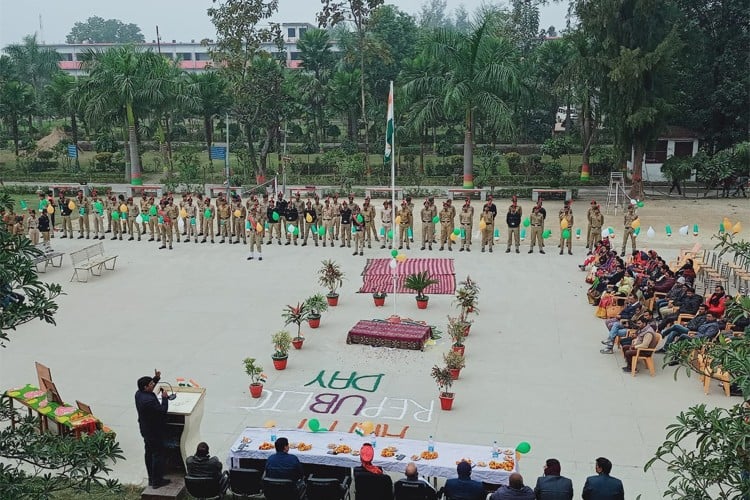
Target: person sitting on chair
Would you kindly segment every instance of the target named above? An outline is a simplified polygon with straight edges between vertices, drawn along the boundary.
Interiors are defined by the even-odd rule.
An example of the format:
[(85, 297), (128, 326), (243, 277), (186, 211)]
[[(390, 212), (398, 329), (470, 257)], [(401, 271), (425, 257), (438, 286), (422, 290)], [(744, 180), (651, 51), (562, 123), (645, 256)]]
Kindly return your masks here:
[(222, 473), (222, 464), (217, 456), (211, 457), (209, 453), (209, 448), (208, 444), (204, 442), (200, 442), (197, 446), (195, 455), (187, 457), (186, 461), (187, 475), (200, 478), (213, 478), (219, 481), (222, 493), (225, 493), (229, 485), (229, 480), (227, 472)]
[(361, 448), (360, 451), (361, 469), (373, 474), (383, 474), (382, 468), (375, 466), (372, 462), (374, 458), (374, 449), (370, 443), (364, 443)]
[(486, 495), (482, 482), (471, 479), (471, 465), (465, 461), (461, 461), (457, 467), (458, 478), (452, 478), (447, 480), (442, 491), (446, 498), (453, 500), (484, 500)]
[(437, 494), (435, 490), (429, 482), (423, 478), (419, 476), (418, 469), (414, 462), (411, 462), (406, 465), (405, 472), (405, 478), (398, 481), (399, 482), (420, 483), (426, 485), (430, 492), (429, 494), (431, 498), (437, 498)]
[(265, 468), (265, 476), (272, 479), (287, 479), (295, 482), (300, 498), (304, 497), (305, 486), (304, 479), (304, 472), (301, 464), (298, 458), (294, 455), (289, 454), (289, 440), (285, 437), (280, 437), (274, 442), (276, 453), (268, 457)]
[(536, 500), (536, 496), (533, 490), (529, 487), (525, 486), (521, 474), (517, 473), (512, 473), (509, 478), (509, 484), (506, 486), (502, 486), (496, 490), (493, 494), (488, 497), (488, 500), (509, 500), (513, 499), (526, 500)]
[(546, 459), (544, 470), (544, 475), (537, 478), (537, 482), (534, 491), (538, 500), (572, 500), (574, 493), (571, 479), (561, 476), (561, 466), (560, 461), (554, 458)]

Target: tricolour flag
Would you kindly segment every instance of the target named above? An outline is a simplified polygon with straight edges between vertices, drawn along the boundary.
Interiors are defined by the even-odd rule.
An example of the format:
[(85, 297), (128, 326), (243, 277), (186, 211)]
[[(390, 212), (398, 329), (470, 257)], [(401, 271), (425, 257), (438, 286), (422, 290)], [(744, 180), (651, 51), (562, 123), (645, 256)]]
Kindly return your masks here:
[(385, 142), (384, 163), (390, 162), (392, 157), (394, 138), (394, 122), (393, 99), (394, 101), (393, 92), (393, 84), (391, 81), (388, 99), (387, 116), (387, 121)]

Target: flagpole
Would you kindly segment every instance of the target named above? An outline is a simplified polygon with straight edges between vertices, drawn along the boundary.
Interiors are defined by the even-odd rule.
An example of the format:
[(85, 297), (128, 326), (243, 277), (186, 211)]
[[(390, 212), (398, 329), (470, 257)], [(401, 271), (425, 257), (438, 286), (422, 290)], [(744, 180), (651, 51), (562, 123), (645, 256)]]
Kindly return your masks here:
[[(391, 209), (392, 233), (393, 235), (392, 244), (395, 248), (395, 237), (396, 233), (395, 226), (395, 148), (395, 111), (393, 110), (394, 104), (393, 85), (393, 81), (390, 81), (390, 98), (389, 107), (394, 116), (387, 117), (393, 121), (393, 130), (391, 152)], [(398, 268), (398, 262), (396, 268), (394, 271), (393, 286), (394, 298), (394, 316), (397, 315), (397, 282), (398, 276), (397, 272)]]

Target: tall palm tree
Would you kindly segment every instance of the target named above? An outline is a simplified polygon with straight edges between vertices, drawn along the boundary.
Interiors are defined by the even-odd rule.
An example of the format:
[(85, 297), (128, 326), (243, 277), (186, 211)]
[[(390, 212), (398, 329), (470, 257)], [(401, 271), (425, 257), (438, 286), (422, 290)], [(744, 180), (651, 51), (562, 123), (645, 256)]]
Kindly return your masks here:
[[(53, 77), (51, 81), (45, 88), (47, 102), (52, 110), (60, 116), (66, 116), (70, 118), (72, 140), (74, 145), (78, 148), (78, 129), (77, 118), (81, 108), (80, 87), (74, 77), (62, 72), (58, 72)], [(75, 162), (77, 167), (80, 167), (78, 155), (76, 155)]]
[(464, 130), (463, 183), (464, 188), (473, 188), (473, 133), (477, 113), (481, 111), (491, 126), (498, 130), (512, 130), (512, 111), (508, 104), (519, 93), (520, 81), (517, 53), (512, 44), (500, 36), (500, 28), (496, 12), (485, 12), (466, 33), (450, 29), (436, 29), (428, 34), (423, 45), (424, 55), (429, 58), (436, 69), (434, 73), (417, 77), (404, 84), (404, 92), (415, 102), (411, 116), (416, 127), (434, 122), (437, 116), (462, 117)]
[(19, 144), (20, 140), (19, 125), (20, 120), (30, 112), (34, 104), (34, 89), (28, 84), (17, 81), (10, 81), (0, 85), (0, 115), (7, 124), (10, 129), (12, 138), (14, 145), (15, 156), (18, 157), (19, 153)]
[(52, 77), (58, 70), (58, 63), (60, 56), (56, 51), (42, 47), (37, 42), (36, 35), (26, 35), (21, 44), (13, 44), (6, 46), (4, 50), (16, 67), (17, 74), (23, 82), (30, 84), (40, 96), (44, 86), (50, 81)]
[(226, 112), (230, 103), (227, 82), (217, 71), (209, 71), (199, 74), (191, 74), (187, 77), (193, 85), (195, 89), (197, 101), (193, 110), (202, 116), (209, 161), (211, 161), (211, 155), (210, 153), (213, 142), (214, 122), (215, 117), (222, 113)]
[(319, 29), (310, 29), (298, 40), (297, 45), (302, 62), (302, 67), (313, 75), (313, 79), (301, 79), (302, 93), (312, 109), (315, 122), (315, 142), (321, 144), (324, 128), (324, 109), (326, 102), (326, 85), (328, 84), (335, 60), (335, 56), (331, 50), (331, 42), (329, 33), (325, 30)]
[(357, 113), (359, 102), (359, 96), (357, 87), (360, 77), (360, 73), (358, 69), (350, 71), (342, 70), (335, 73), (330, 83), (331, 99), (330, 103), (333, 110), (339, 113), (345, 117), (347, 124), (347, 138), (351, 141), (356, 141), (357, 127)]

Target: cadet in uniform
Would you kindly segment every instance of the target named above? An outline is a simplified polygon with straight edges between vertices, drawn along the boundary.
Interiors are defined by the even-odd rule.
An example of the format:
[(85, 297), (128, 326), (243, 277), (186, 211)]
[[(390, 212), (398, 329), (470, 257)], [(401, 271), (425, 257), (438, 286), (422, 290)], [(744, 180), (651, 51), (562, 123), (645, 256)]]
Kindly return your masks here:
[(300, 217), (298, 219), (300, 237), (304, 237), (306, 225), (307, 223), (305, 217), (303, 216), (306, 206), (305, 202), (301, 198), (301, 194), (298, 192), (295, 197), (291, 200), (289, 202), (290, 205), (294, 204)]
[(383, 240), (380, 248), (384, 249), (387, 245), (390, 250), (393, 244), (393, 213), (390, 200), (383, 201), (383, 208), (381, 211), (381, 226), (383, 229)]
[(480, 215), (480, 222), (484, 222), (485, 225), (481, 232), (482, 243), (481, 252), (485, 252), (485, 246), (489, 246), (489, 252), (493, 253), (494, 237), (494, 216), (491, 210), (490, 202), (488, 201), (483, 207), (483, 211)]
[(215, 215), (215, 208), (211, 204), (211, 200), (207, 196), (203, 202), (203, 208), (202, 212), (203, 216), (203, 238), (200, 243), (205, 243), (208, 236), (210, 236), (211, 240), (211, 243), (214, 243), (213, 223), (213, 219)]
[(196, 207), (198, 215), (197, 224), (197, 230), (198, 236), (204, 236), (204, 223), (203, 216), (204, 218), (205, 205), (204, 196), (202, 193), (198, 193), (197, 196)]
[(152, 207), (156, 207), (158, 210), (155, 200), (153, 196), (151, 196), (148, 201), (147, 208), (148, 212), (143, 212), (148, 214), (149, 220), (148, 218), (149, 235), (150, 237), (148, 241), (153, 241), (160, 236), (158, 232), (158, 220), (156, 215), (152, 215)]
[[(292, 241), (296, 247), (299, 233), (299, 215), (296, 204), (290, 202), (287, 207), (286, 214), (287, 227), (284, 228), (287, 233), (287, 240), (286, 245), (290, 245)], [(297, 231), (288, 232), (288, 226), (292, 226)]]
[(283, 199), (283, 193), (279, 192), (277, 198), (275, 205), (276, 211), (279, 215), (280, 225), (280, 230), (281, 234), (285, 235), (285, 238), (288, 244), (291, 238), (291, 234), (287, 230), (287, 212), (290, 205), (287, 201)]
[(310, 232), (312, 232), (314, 244), (318, 247), (318, 235), (317, 231), (318, 221), (318, 215), (310, 200), (308, 200), (303, 212), (303, 217), (305, 224), (304, 236), (302, 246), (306, 246), (308, 238)]
[[(234, 244), (239, 244), (241, 238), (244, 245), (247, 244), (246, 217), (248, 212), (241, 202), (240, 198), (236, 196), (232, 214), (233, 216), (233, 227), (235, 238)], [(253, 205), (253, 206), (258, 214), (254, 219), (256, 220), (256, 224), (261, 224), (261, 232), (256, 232), (257, 226), (252, 224), (251, 231), (257, 234), (262, 242), (263, 230), (263, 223), (262, 218), (263, 210), (258, 202), (256, 200)]]
[[(559, 243), (560, 253), (562, 255), (567, 242), (568, 254), (572, 256), (572, 238), (574, 222), (574, 217), (568, 204), (563, 209), (561, 216), (560, 214), (561, 231), (561, 235)], [(568, 239), (564, 238), (562, 234), (564, 230), (562, 229), (562, 225), (563, 221), (567, 221), (567, 228), (566, 228), (569, 232)]]
[(449, 237), (453, 230), (453, 211), (449, 200), (443, 203), (443, 208), (440, 212), (439, 217), (441, 228), (440, 240), (441, 246), (439, 250), (442, 251), (447, 240), (448, 250), (452, 252), (452, 241)]
[(430, 202), (431, 218), (433, 226), (431, 232), (433, 236), (432, 239), (432, 243), (435, 244), (437, 243), (435, 229), (435, 219), (438, 215), (439, 212), (434, 200), (434, 197), (429, 197), (428, 200)]
[(621, 257), (625, 257), (625, 251), (627, 246), (628, 238), (630, 238), (633, 253), (637, 250), (636, 245), (636, 239), (635, 230), (632, 226), (633, 221), (638, 220), (638, 215), (636, 214), (635, 205), (629, 204), (624, 217), (624, 224), (623, 241), (621, 253)]
[(365, 225), (364, 216), (360, 212), (359, 206), (355, 204), (354, 208), (352, 211), (352, 224), (354, 235), (354, 251), (352, 255), (363, 255), (364, 239), (364, 231)]
[(592, 201), (592, 207), (589, 209), (588, 216), (587, 245), (588, 251), (587, 255), (591, 254), (596, 244), (601, 238), (601, 232), (604, 222), (604, 217), (600, 210), (599, 205), (594, 201)]
[(433, 208), (428, 198), (424, 203), (424, 207), (420, 210), (420, 216), (422, 223), (422, 243), (421, 250), (423, 250), (427, 247), (432, 251), (432, 244), (434, 236)]
[(60, 238), (73, 238), (73, 233), (72, 224), (70, 219), (72, 210), (69, 207), (69, 203), (64, 194), (59, 197), (58, 205), (61, 213), (62, 219), (62, 228), (63, 236)]
[[(262, 262), (262, 249), (263, 233), (262, 224), (260, 221), (263, 216), (263, 210), (257, 201), (251, 206), (246, 218), (250, 224), (250, 243), (249, 254), (246, 260), (252, 260), (254, 257), (254, 251), (257, 251), (258, 260)], [(258, 224), (261, 224), (261, 230), (258, 232)]]
[(92, 210), (94, 233), (94, 239), (104, 239), (104, 226), (102, 218), (102, 214), (103, 212), (97, 209), (97, 203), (101, 204), (102, 203), (97, 194), (95, 190), (92, 193)]
[(226, 201), (227, 200), (221, 199), (218, 211), (219, 215), (219, 226), (221, 238), (223, 238), (219, 242), (220, 244), (225, 242), (225, 238), (229, 237), (231, 243), (230, 225), (231, 223), (231, 211), (229, 206)]
[(167, 248), (172, 249), (173, 225), (177, 221), (178, 212), (177, 207), (168, 201), (162, 201), (162, 208), (161, 215), (162, 219), (161, 230), (161, 245), (158, 249), (163, 249)]
[(39, 222), (36, 215), (36, 211), (33, 209), (29, 209), (28, 226), (28, 236), (31, 241), (32, 245), (37, 245), (39, 242), (40, 233), (39, 228)]
[(540, 204), (539, 203), (532, 209), (532, 213), (530, 216), (530, 249), (528, 253), (533, 253), (534, 245), (538, 244), (541, 253), (544, 254), (544, 246), (542, 234), (544, 223), (544, 218), (541, 212)]
[(185, 211), (186, 216), (185, 227), (186, 242), (189, 242), (192, 235), (194, 243), (198, 243), (197, 228), (197, 207), (193, 203), (192, 197), (188, 197), (183, 208)]
[[(148, 214), (148, 210), (149, 206), (148, 199), (145, 190), (143, 190), (141, 199), (139, 202), (139, 209), (141, 214)], [(141, 225), (141, 232), (144, 236), (147, 231), (146, 227), (146, 223), (144, 220)]]
[(375, 243), (379, 241), (375, 225), (376, 211), (374, 207), (371, 203), (368, 196), (363, 203), (362, 212), (364, 219), (365, 226), (364, 229), (364, 237), (368, 248), (371, 248), (371, 242), (374, 238)]
[(348, 201), (343, 200), (339, 211), (341, 223), (340, 232), (341, 242), (340, 247), (345, 247), (343, 246), (351, 247), (351, 237), (352, 233), (351, 229), (352, 211), (347, 202)]
[(506, 253), (510, 253), (514, 242), (515, 242), (515, 249), (516, 253), (520, 253), (519, 249), (520, 243), (520, 237), (521, 211), (516, 202), (513, 202), (509, 207), (506, 217), (506, 222), (508, 230)]
[(333, 199), (332, 206), (334, 210), (333, 222), (334, 238), (335, 240), (339, 240), (340, 233), (341, 217), (340, 210), (341, 206), (338, 200), (338, 196), (334, 193)]
[[(141, 242), (141, 227), (136, 222), (136, 217), (140, 214), (138, 206), (134, 202), (132, 197), (127, 200), (128, 213), (127, 214), (127, 222), (130, 234), (129, 241), (134, 240), (133, 232), (137, 230), (137, 240)], [(95, 230), (97, 225), (95, 223)]]
[(326, 198), (324, 206), (322, 210), (322, 214), (324, 234), (322, 238), (323, 242), (323, 247), (326, 247), (326, 242), (329, 240), (332, 248), (334, 245), (334, 232), (333, 221), (337, 211), (337, 208), (331, 204), (330, 198)]
[(76, 202), (79, 214), (79, 235), (78, 239), (84, 239), (84, 228), (86, 235), (86, 239), (90, 239), (90, 224), (89, 217), (91, 209), (91, 205), (89, 199), (85, 197), (82, 190), (79, 189)]
[(405, 200), (410, 213), (408, 230), (406, 235), (409, 235), (409, 240), (413, 243), (414, 241), (413, 236), (414, 226), (413, 228), (414, 219), (413, 215), (415, 206), (412, 200), (411, 196), (405, 196)]
[(470, 252), (473, 225), (474, 209), (471, 205), (470, 198), (467, 197), (459, 215), (459, 220), (462, 232), (462, 241), (460, 251), (465, 251)]
[(403, 244), (406, 243), (406, 247), (408, 250), (410, 241), (408, 234), (409, 229), (412, 225), (412, 213), (409, 207), (407, 200), (403, 200), (401, 208), (398, 215), (400, 217), (399, 230), (399, 249), (403, 249)]
[[(269, 227), (269, 231), (267, 244), (271, 244), (273, 239), (274, 231), (277, 235), (277, 241), (280, 246), (281, 244), (281, 227), (280, 229), (281, 221), (281, 215), (276, 211), (275, 204), (273, 200), (269, 200), (267, 211), (267, 219)], [(275, 219), (273, 215), (275, 212), (279, 219)]]

